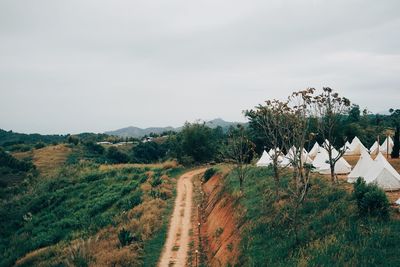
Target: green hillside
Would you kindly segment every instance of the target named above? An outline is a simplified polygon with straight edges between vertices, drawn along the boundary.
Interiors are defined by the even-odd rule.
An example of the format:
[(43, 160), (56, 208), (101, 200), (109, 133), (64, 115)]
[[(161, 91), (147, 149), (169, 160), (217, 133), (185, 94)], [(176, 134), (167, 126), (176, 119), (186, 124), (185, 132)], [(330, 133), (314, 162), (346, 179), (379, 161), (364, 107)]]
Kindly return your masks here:
[[(236, 197), (238, 207), (236, 215), (240, 224), (242, 234), (240, 266), (400, 266), (400, 260), (398, 254), (400, 247), (400, 221), (395, 218), (396, 214), (392, 214), (392, 219), (387, 221), (380, 218), (358, 215), (356, 201), (348, 191), (342, 186), (333, 186), (322, 178), (316, 177), (312, 179), (309, 196), (299, 209), (297, 225), (294, 225), (293, 216), (294, 209), (291, 204), (289, 192), (284, 192), (282, 198), (278, 203), (274, 203), (274, 187), (271, 168), (252, 168), (246, 180), (242, 197)], [(226, 177), (224, 181), (227, 192), (234, 196), (240, 196), (236, 174), (232, 173)], [(282, 181), (282, 189), (289, 183), (292, 174), (288, 173)], [(297, 227), (297, 240), (295, 233)]]
[[(0, 231), (0, 266), (11, 266), (19, 259), (18, 264), (22, 266), (62, 266), (72, 263), (79, 266), (78, 262), (103, 264), (106, 260), (117, 265), (122, 262), (141, 262), (148, 245), (152, 247), (152, 255), (159, 255), (165, 236), (165, 216), (169, 210), (174, 193), (172, 176), (176, 176), (181, 169), (171, 169), (140, 167), (112, 168), (99, 170), (99, 165), (91, 163), (83, 163), (63, 167), (57, 176), (43, 181), (41, 177), (25, 190), (21, 190), (17, 196), (4, 200), (0, 208), (0, 217), (8, 220), (2, 220)], [(27, 253), (32, 253), (24, 258)]]

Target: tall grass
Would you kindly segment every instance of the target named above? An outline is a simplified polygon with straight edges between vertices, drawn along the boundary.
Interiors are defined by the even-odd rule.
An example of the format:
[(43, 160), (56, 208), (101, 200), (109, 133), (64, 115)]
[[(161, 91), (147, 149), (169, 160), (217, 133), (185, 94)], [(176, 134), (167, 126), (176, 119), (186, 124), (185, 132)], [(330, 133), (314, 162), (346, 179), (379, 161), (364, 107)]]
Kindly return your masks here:
[[(272, 170), (264, 168), (253, 168), (245, 182), (244, 193), (237, 201), (246, 211), (244, 215), (238, 214), (242, 229), (241, 254), (239, 266), (380, 266), (400, 266), (400, 257), (398, 253), (400, 249), (400, 222), (395, 219), (385, 222), (378, 218), (362, 217), (358, 215), (356, 202), (352, 197), (350, 193), (339, 187), (333, 186), (318, 178), (312, 179), (312, 184), (308, 198), (299, 210), (300, 223), (298, 227), (299, 231), (297, 241), (294, 235), (292, 223), (289, 216), (292, 211), (288, 197), (284, 192), (282, 199), (279, 203), (274, 203), (273, 191), (274, 187), (272, 175)], [(226, 190), (234, 196), (239, 189), (236, 175), (231, 173), (225, 180)], [(288, 174), (281, 180), (283, 189), (292, 175)]]

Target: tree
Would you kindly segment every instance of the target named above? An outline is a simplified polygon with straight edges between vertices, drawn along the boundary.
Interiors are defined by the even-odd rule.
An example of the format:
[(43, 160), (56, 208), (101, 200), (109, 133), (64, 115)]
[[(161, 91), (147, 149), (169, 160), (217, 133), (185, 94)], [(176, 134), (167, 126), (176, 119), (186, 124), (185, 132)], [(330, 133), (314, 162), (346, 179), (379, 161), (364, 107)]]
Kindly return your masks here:
[(283, 102), (278, 100), (267, 100), (264, 105), (259, 105), (253, 110), (249, 110), (245, 111), (245, 116), (249, 119), (250, 127), (263, 133), (265, 144), (271, 148), (273, 152), (269, 155), (272, 159), (273, 165), (276, 199), (279, 200), (280, 174), (280, 167), (281, 149), (287, 151), (289, 148), (289, 134), (291, 131), (291, 126), (289, 117), (290, 115), (290, 109), (288, 105), (288, 101)]
[(132, 149), (132, 158), (134, 162), (143, 163), (150, 163), (159, 161), (164, 158), (166, 154), (166, 150), (164, 145), (163, 144), (159, 144), (155, 142), (148, 142), (144, 143), (141, 143), (136, 146)]
[(214, 131), (203, 123), (186, 123), (183, 128), (181, 132), (178, 134), (177, 139), (178, 144), (177, 151), (177, 158), (181, 163), (185, 163), (184, 161), (195, 163), (203, 163), (212, 161), (216, 159), (218, 148), (218, 144), (220, 141)]
[(243, 186), (248, 168), (247, 169), (247, 164), (250, 163), (254, 153), (254, 145), (248, 138), (245, 128), (241, 125), (237, 125), (236, 127), (232, 127), (229, 131), (227, 143), (223, 152), (223, 156), (226, 161), (234, 164), (234, 171), (236, 172), (239, 179), (240, 191), (243, 192)]
[(324, 87), (322, 93), (314, 97), (313, 102), (313, 112), (316, 119), (317, 117), (319, 133), (324, 139), (329, 141), (324, 143), (324, 147), (328, 153), (332, 184), (337, 182), (337, 178), (335, 174), (335, 163), (345, 154), (345, 149), (340, 149), (337, 154), (334, 154), (334, 145), (338, 143), (338, 136), (341, 136), (340, 131), (340, 126), (343, 115), (348, 113), (351, 101), (344, 97), (341, 97), (329, 87)]
[(110, 162), (117, 163), (126, 163), (129, 161), (129, 157), (124, 153), (120, 151), (115, 147), (114, 148), (113, 146), (109, 148), (107, 152), (107, 158), (112, 161)]
[(391, 113), (390, 118), (391, 118), (395, 128), (394, 143), (393, 149), (391, 155), (392, 158), (399, 158), (400, 142), (400, 109), (395, 109), (397, 110), (391, 109), (388, 111)]

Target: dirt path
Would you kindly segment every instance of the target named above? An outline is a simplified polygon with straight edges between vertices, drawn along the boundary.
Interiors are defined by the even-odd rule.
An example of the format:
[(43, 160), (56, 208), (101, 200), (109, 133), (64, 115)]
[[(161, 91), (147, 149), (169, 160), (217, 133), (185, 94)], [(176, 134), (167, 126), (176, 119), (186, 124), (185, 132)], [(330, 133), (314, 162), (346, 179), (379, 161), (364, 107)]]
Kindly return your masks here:
[(205, 171), (205, 169), (200, 169), (191, 171), (184, 174), (178, 179), (177, 186), (177, 196), (175, 202), (174, 210), (170, 222), (169, 229), (167, 238), (158, 266), (162, 267), (175, 266), (186, 266), (187, 257), (189, 242), (189, 232), (191, 228), (192, 192), (193, 194), (192, 181), (193, 176), (201, 173)]

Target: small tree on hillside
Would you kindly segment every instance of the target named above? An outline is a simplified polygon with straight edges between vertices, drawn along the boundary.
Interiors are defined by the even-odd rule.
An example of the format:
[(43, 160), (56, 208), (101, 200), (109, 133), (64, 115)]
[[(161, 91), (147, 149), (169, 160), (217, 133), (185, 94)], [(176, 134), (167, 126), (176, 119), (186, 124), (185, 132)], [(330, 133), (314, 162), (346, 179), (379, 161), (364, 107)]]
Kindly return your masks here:
[(340, 149), (336, 155), (334, 153), (334, 143), (336, 145), (339, 134), (339, 128), (340, 122), (344, 115), (348, 113), (350, 105), (350, 101), (346, 97), (341, 97), (329, 87), (324, 87), (323, 92), (319, 95), (315, 96), (313, 100), (313, 110), (314, 114), (318, 121), (318, 125), (319, 133), (324, 139), (330, 141), (323, 144), (328, 153), (332, 184), (337, 182), (337, 178), (335, 174), (335, 165), (338, 160), (344, 155), (346, 149)]
[(248, 169), (247, 165), (251, 160), (254, 154), (254, 145), (248, 138), (246, 133), (246, 129), (241, 125), (237, 125), (236, 127), (231, 127), (228, 134), (228, 140), (226, 145), (222, 153), (225, 160), (230, 163), (234, 164), (234, 170), (238, 176), (239, 180), (240, 191), (243, 192), (243, 186)]
[(289, 97), (290, 115), (288, 118), (292, 129), (289, 135), (289, 143), (296, 148), (293, 154), (293, 158), (291, 164), (293, 168), (293, 179), (291, 184), (290, 182), (287, 190), (291, 204), (291, 208), (290, 218), (296, 240), (298, 239), (298, 230), (300, 225), (299, 220), (299, 211), (309, 192), (310, 188), (310, 173), (312, 166), (311, 164), (307, 163), (307, 156), (304, 150), (305, 144), (309, 142), (310, 134), (310, 107), (312, 103), (314, 88), (308, 88), (308, 89), (295, 92)]
[(279, 199), (280, 175), (280, 167), (281, 149), (286, 151), (290, 148), (289, 137), (291, 132), (290, 113), (290, 109), (288, 105), (288, 101), (283, 102), (278, 100), (267, 100), (264, 105), (259, 105), (253, 110), (245, 111), (245, 115), (249, 120), (250, 126), (263, 132), (266, 144), (267, 144), (273, 149), (269, 156), (271, 157), (273, 164), (276, 200)]

